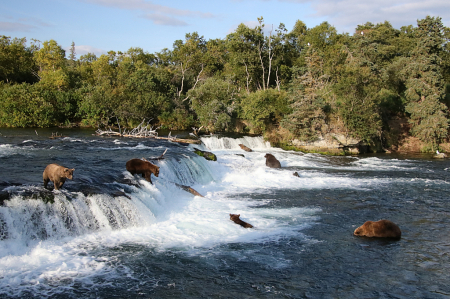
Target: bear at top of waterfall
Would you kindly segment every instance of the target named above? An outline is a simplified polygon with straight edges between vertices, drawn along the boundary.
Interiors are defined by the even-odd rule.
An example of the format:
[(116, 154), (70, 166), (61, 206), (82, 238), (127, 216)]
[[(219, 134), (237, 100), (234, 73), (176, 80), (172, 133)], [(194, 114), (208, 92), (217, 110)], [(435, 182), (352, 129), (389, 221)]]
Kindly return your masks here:
[(151, 163), (146, 160), (136, 159), (132, 159), (126, 162), (126, 170), (130, 172), (132, 175), (137, 174), (141, 174), (146, 180), (152, 184), (151, 177), (152, 172), (157, 178), (159, 175), (159, 167)]
[(399, 227), (394, 223), (392, 221), (383, 219), (378, 221), (366, 221), (363, 225), (359, 227), (354, 231), (354, 235), (359, 236), (371, 237), (390, 238), (401, 239), (401, 231)]
[(54, 185), (54, 190), (58, 190), (62, 187), (65, 182), (66, 178), (72, 180), (73, 178), (73, 173), (75, 169), (70, 169), (63, 166), (61, 166), (57, 164), (48, 164), (43, 173), (44, 188), (47, 188), (48, 181), (52, 181)]
[(281, 168), (281, 165), (279, 161), (271, 154), (267, 153), (264, 157), (266, 158), (266, 166), (270, 167), (271, 168)]
[(240, 217), (240, 214), (229, 214), (230, 216), (230, 220), (231, 220), (237, 224), (238, 224), (245, 228), (253, 228), (253, 225), (250, 224), (241, 220), (239, 217)]

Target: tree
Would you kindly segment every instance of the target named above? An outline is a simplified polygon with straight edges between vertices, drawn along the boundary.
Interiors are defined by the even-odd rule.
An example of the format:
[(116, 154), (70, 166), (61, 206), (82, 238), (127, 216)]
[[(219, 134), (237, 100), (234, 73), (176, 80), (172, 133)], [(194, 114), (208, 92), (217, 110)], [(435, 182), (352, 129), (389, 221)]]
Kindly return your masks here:
[(208, 78), (197, 88), (189, 91), (188, 95), (192, 100), (192, 108), (195, 112), (201, 125), (211, 131), (224, 131), (230, 126), (232, 113), (233, 113), (237, 105), (235, 96), (236, 92), (229, 82), (214, 78)]
[(21, 82), (33, 83), (37, 81), (37, 79), (33, 74), (36, 70), (36, 65), (33, 59), (33, 47), (26, 47), (26, 38), (19, 39), (17, 38), (12, 39), (6, 36), (0, 36), (0, 81), (8, 83), (23, 83)]
[(305, 141), (313, 141), (322, 135), (322, 129), (325, 124), (326, 118), (326, 113), (329, 112), (329, 104), (327, 103), (326, 96), (330, 91), (331, 85), (329, 82), (329, 77), (323, 73), (323, 60), (314, 48), (310, 48), (306, 57), (307, 68), (307, 72), (293, 81), (293, 89), (290, 95), (290, 99), (292, 112), (283, 119), (282, 126), (288, 129), (296, 137)]
[(250, 122), (251, 128), (254, 132), (264, 132), (266, 129), (266, 124), (278, 124), (284, 116), (289, 110), (286, 92), (273, 89), (267, 89), (265, 90), (259, 90), (250, 94), (244, 95), (241, 100), (241, 110), (240, 116), (244, 119)]
[(70, 51), (70, 53), (68, 59), (73, 62), (76, 60), (76, 55), (75, 44), (72, 40)]
[[(204, 36), (199, 36), (197, 32), (190, 34), (186, 34), (185, 41), (179, 40), (175, 41), (174, 45), (174, 49), (172, 52), (172, 60), (175, 62), (179, 69), (181, 74), (181, 85), (177, 95), (179, 98), (184, 91), (185, 87), (185, 80), (189, 73), (189, 72), (195, 77), (195, 81), (192, 86), (192, 88), (195, 88), (205, 67), (206, 63), (204, 59), (207, 48), (206, 46), (206, 42), (203, 37)], [(187, 96), (184, 100), (188, 100)]]
[(262, 26), (258, 26), (252, 29), (241, 23), (235, 31), (227, 36), (227, 47), (230, 57), (229, 63), (230, 68), (229, 73), (233, 74), (233, 79), (239, 82), (241, 86), (245, 88), (248, 93), (255, 90), (264, 88), (265, 82), (263, 70), (261, 67), (261, 48), (264, 43), (264, 36), (262, 30)]
[(40, 83), (46, 86), (51, 89), (55, 89), (60, 90), (65, 89), (69, 84), (69, 79), (67, 75), (66, 68), (65, 50), (53, 40), (43, 42), (43, 47), (34, 53), (35, 60), (39, 68), (38, 75), (40, 79)]
[(439, 143), (447, 137), (448, 131), (447, 107), (441, 102), (444, 98), (445, 93), (442, 79), (441, 64), (441, 58), (440, 56), (444, 42), (444, 28), (442, 24), (441, 18), (427, 16), (426, 18), (418, 21), (418, 26), (415, 32), (417, 40), (416, 46), (413, 50), (409, 63), (404, 70), (407, 77), (405, 94), (408, 102), (405, 108), (410, 117), (410, 122), (412, 126), (412, 134), (427, 143), (431, 144), (433, 150), (439, 147)]
[(362, 56), (354, 54), (348, 48), (343, 49), (347, 54), (347, 58), (345, 63), (339, 70), (341, 74), (333, 88), (337, 97), (336, 106), (338, 113), (342, 118), (346, 127), (350, 132), (350, 134), (363, 140), (370, 144), (376, 139), (381, 137), (382, 123), (379, 108), (380, 100), (381, 82), (379, 76), (371, 70), (372, 63)]
[(0, 126), (15, 127), (47, 127), (55, 124), (54, 115), (54, 108), (41, 94), (36, 84), (32, 85), (25, 83), (20, 84), (10, 85), (0, 89)]

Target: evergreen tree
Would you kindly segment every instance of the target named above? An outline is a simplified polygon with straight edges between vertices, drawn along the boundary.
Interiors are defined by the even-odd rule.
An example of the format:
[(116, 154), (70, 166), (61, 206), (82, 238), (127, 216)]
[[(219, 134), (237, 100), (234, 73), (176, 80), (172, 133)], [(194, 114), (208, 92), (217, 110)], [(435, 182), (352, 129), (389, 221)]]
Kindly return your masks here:
[(293, 87), (290, 97), (292, 112), (283, 119), (282, 126), (286, 128), (298, 138), (305, 141), (312, 141), (318, 138), (321, 134), (322, 127), (325, 123), (326, 115), (325, 111), (327, 110), (328, 106), (324, 98), (330, 85), (328, 81), (329, 77), (323, 74), (323, 60), (318, 54), (316, 50), (310, 47), (306, 59), (307, 72), (293, 81)]
[(412, 53), (409, 63), (405, 69), (407, 77), (405, 95), (408, 101), (405, 110), (410, 116), (410, 122), (412, 126), (412, 134), (432, 146), (433, 150), (438, 148), (440, 142), (444, 140), (448, 134), (448, 130), (447, 107), (441, 102), (444, 98), (444, 89), (441, 70), (441, 60), (440, 56), (444, 42), (443, 35), (444, 28), (442, 24), (441, 18), (428, 16), (424, 19), (418, 21), (418, 26), (415, 32), (417, 43)]
[(70, 53), (68, 59), (72, 61), (73, 63), (76, 59), (76, 55), (75, 44), (72, 40), (70, 51)]

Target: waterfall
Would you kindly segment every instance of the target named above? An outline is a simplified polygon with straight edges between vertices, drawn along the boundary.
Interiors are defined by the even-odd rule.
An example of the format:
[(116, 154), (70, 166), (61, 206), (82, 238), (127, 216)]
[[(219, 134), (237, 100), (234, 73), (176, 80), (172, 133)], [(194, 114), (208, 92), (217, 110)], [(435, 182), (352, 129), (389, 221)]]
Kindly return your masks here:
[[(160, 177), (152, 178), (153, 185), (146, 181), (141, 176), (133, 176), (126, 171), (123, 172), (124, 180), (131, 182), (131, 185), (123, 182), (104, 183), (108, 189), (120, 191), (119, 196), (112, 196), (108, 194), (95, 194), (85, 195), (81, 192), (70, 192), (66, 190), (53, 191), (54, 199), (50, 202), (44, 198), (42, 186), (13, 186), (3, 189), (15, 194), (0, 207), (0, 240), (14, 240), (22, 244), (26, 244), (48, 239), (61, 239), (68, 236), (75, 236), (102, 230), (114, 230), (147, 225), (157, 222), (159, 215), (170, 213), (174, 198), (187, 197), (193, 196), (179, 188), (174, 184), (188, 185), (205, 184), (214, 180), (213, 173), (210, 163), (203, 158), (195, 155), (182, 154), (166, 158), (158, 162), (160, 169)], [(0, 256), (6, 253), (0, 251)], [(29, 196), (23, 194), (34, 194)]]
[(262, 150), (271, 148), (270, 143), (266, 141), (264, 141), (263, 137), (255, 137), (245, 136), (241, 138), (230, 138), (226, 137), (220, 138), (213, 136), (211, 137), (202, 137), (201, 140), (205, 146), (207, 148), (211, 150), (221, 150), (225, 149), (240, 150), (239, 144), (242, 144), (252, 149), (257, 150)]

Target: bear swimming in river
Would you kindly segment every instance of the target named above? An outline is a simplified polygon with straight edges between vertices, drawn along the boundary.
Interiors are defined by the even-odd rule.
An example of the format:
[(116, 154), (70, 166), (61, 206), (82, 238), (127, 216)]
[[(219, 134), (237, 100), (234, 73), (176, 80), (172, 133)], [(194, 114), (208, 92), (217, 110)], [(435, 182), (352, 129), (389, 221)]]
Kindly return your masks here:
[(270, 167), (271, 168), (281, 168), (281, 165), (279, 161), (271, 154), (267, 154), (264, 156), (266, 159), (266, 166)]
[(245, 228), (253, 228), (253, 225), (250, 224), (241, 220), (239, 217), (240, 217), (240, 214), (230, 214), (230, 220), (234, 221), (235, 223), (240, 225), (244, 227)]
[(71, 169), (61, 166), (57, 164), (48, 164), (43, 173), (44, 188), (47, 188), (48, 181), (52, 181), (54, 185), (54, 190), (58, 190), (62, 187), (65, 182), (66, 178), (72, 180), (73, 178), (73, 173), (75, 169)]
[(373, 221), (366, 221), (363, 225), (359, 227), (354, 231), (354, 235), (358, 236), (373, 237), (390, 238), (401, 239), (401, 231), (399, 227), (394, 223), (388, 220), (380, 220), (375, 222)]
[(159, 175), (159, 167), (145, 160), (137, 159), (130, 159), (126, 164), (126, 170), (130, 172), (132, 175), (137, 174), (141, 174), (146, 180), (152, 184), (151, 177), (152, 172), (157, 178)]

